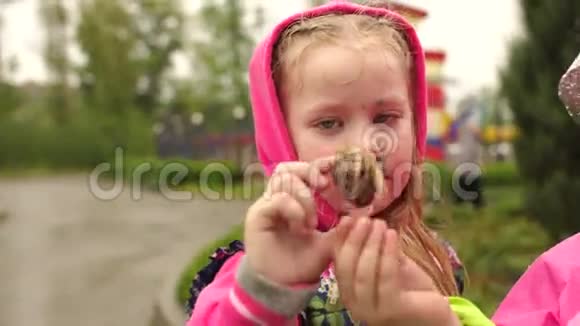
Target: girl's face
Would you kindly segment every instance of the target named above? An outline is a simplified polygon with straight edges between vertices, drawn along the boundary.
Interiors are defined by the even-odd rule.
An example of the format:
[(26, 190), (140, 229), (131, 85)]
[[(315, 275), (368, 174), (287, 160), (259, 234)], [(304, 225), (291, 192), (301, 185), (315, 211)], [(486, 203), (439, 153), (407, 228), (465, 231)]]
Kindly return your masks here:
[[(409, 179), (413, 158), (413, 148), (415, 144), (413, 128), (413, 115), (409, 98), (408, 73), (402, 60), (388, 51), (372, 50), (359, 50), (330, 44), (314, 46), (307, 49), (294, 69), (289, 69), (284, 80), (281, 98), (290, 134), (299, 159), (303, 162), (334, 155), (347, 146), (356, 146), (373, 152), (379, 160), (383, 160), (386, 191), (375, 199), (369, 207), (372, 215), (384, 209), (401, 194)], [(344, 211), (346, 203), (342, 200), (336, 188), (332, 187), (323, 195), (336, 210)]]

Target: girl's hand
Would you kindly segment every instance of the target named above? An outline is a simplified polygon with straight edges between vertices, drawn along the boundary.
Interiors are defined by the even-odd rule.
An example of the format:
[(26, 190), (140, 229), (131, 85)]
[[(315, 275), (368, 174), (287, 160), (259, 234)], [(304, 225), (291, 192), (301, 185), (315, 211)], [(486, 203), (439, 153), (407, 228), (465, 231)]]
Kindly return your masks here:
[(361, 218), (353, 219), (345, 216), (337, 228), (339, 245), (335, 249), (335, 268), (341, 299), (355, 320), (365, 321), (369, 325), (457, 325), (459, 321), (452, 312), (445, 298), (439, 294), (430, 278), (415, 264), (402, 253), (399, 247), (397, 232), (388, 228), (385, 222), (377, 219)]
[(327, 174), (333, 165), (333, 158), (325, 158), (311, 163), (303, 162), (294, 162), (280, 163), (269, 181), (264, 195), (255, 202), (248, 210), (245, 222), (244, 242), (248, 261), (254, 270), (269, 280), (279, 284), (291, 286), (300, 283), (311, 283), (318, 282), (321, 274), (328, 266), (331, 260), (333, 251), (335, 230), (323, 233), (316, 230), (317, 224), (317, 213), (312, 190), (322, 190), (331, 183)]

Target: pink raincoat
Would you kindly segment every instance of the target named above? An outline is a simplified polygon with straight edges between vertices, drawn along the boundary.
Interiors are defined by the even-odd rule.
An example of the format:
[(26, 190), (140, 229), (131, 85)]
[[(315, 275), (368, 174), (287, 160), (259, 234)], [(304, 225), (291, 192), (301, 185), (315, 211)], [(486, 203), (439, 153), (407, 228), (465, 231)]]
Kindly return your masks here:
[(563, 241), (540, 256), (528, 269), (513, 287), (500, 305), (492, 319), (499, 326), (580, 326), (580, 233)]

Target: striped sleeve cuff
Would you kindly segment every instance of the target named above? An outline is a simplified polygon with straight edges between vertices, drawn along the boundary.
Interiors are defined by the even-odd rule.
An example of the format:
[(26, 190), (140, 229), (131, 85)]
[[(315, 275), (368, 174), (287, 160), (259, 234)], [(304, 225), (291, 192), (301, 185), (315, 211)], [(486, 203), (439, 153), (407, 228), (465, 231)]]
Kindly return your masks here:
[(248, 313), (248, 318), (254, 318), (259, 315), (261, 320), (265, 317), (271, 321), (278, 320), (278, 325), (280, 320), (286, 320), (294, 318), (305, 309), (308, 303), (314, 295), (319, 287), (319, 283), (294, 286), (288, 287), (276, 284), (268, 280), (254, 271), (247, 260), (247, 256), (244, 256), (241, 261), (236, 274), (236, 284), (232, 290), (231, 299), (237, 302), (239, 309), (246, 310), (239, 313)]

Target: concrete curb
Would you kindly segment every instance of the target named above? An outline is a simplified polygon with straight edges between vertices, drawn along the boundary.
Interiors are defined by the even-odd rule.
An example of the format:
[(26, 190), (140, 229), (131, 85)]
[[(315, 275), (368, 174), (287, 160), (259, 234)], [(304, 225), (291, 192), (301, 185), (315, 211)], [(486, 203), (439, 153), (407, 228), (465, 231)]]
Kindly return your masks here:
[(175, 256), (175, 259), (171, 260), (176, 262), (175, 267), (170, 269), (163, 280), (159, 294), (154, 303), (150, 326), (185, 326), (187, 319), (187, 315), (185, 311), (185, 303), (179, 303), (176, 299), (176, 288), (183, 272), (186, 270), (194, 254), (199, 248), (188, 247), (182, 250), (180, 254)]

